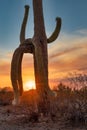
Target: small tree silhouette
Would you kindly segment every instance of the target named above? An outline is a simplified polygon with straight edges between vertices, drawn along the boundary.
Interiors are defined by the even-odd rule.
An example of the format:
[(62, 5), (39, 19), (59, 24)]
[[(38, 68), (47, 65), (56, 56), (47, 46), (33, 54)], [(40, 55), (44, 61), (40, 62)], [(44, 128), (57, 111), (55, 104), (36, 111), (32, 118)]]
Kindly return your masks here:
[(45, 32), (44, 21), (43, 15), (42, 0), (33, 0), (33, 4), (34, 18), (34, 35), (32, 38), (26, 39), (25, 38), (25, 32), (28, 15), (29, 6), (27, 4), (25, 7), (25, 13), (21, 29), (20, 36), (20, 44), (18, 48), (14, 52), (11, 64), (11, 78), (12, 84), (14, 91), (14, 98), (13, 103), (14, 105), (19, 103), (19, 96), (22, 95), (23, 90), (22, 75), (21, 68), (21, 64), (24, 52), (25, 53), (32, 53), (33, 55), (34, 62), (35, 80), (36, 84), (36, 88), (39, 98), (38, 104), (38, 108), (41, 112), (46, 109), (47, 105), (49, 101), (49, 97), (52, 93), (49, 87), (48, 80), (48, 56), (47, 47), (47, 43), (50, 43), (54, 41), (57, 37), (60, 31), (61, 25), (61, 18), (58, 18), (57, 16), (56, 20), (57, 22), (56, 27), (52, 35), (48, 38), (47, 37)]

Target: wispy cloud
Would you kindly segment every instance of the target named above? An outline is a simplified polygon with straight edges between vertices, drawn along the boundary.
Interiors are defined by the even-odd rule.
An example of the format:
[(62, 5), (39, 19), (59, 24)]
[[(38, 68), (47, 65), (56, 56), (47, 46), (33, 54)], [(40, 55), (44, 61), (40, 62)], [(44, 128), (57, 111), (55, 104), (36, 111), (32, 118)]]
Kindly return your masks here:
[(53, 43), (49, 45), (49, 56), (51, 53), (55, 53), (57, 51), (58, 52), (68, 49), (75, 47), (73, 48), (77, 47), (76, 48), (80, 46), (82, 47), (83, 46), (87, 46), (87, 31), (82, 31), (84, 35), (81, 35), (81, 30), (80, 30), (78, 31), (73, 32), (73, 34), (63, 33), (65, 32), (61, 33), (62, 34), (58, 37), (60, 38), (58, 39)]
[(79, 29), (81, 30), (77, 30), (76, 33), (81, 35), (82, 36), (87, 36), (87, 29)]
[[(87, 57), (87, 30), (80, 30), (76, 32), (75, 31), (74, 35), (63, 33), (61, 37), (53, 44), (49, 46), (49, 68), (50, 66), (49, 72), (50, 70), (49, 75), (49, 77), (52, 78), (51, 74), (52, 76), (53, 74), (55, 78), (56, 76), (60, 78), (61, 77), (66, 75), (71, 71), (83, 71), (87, 72), (86, 69), (87, 71), (87, 59), (86, 61)], [(82, 34), (84, 35), (81, 35)]]
[(69, 49), (69, 48), (58, 53), (54, 54), (53, 54), (49, 57), (52, 58), (58, 57), (63, 55), (68, 54), (77, 50), (81, 51), (79, 50), (83, 48), (80, 46), (78, 47), (74, 47)]

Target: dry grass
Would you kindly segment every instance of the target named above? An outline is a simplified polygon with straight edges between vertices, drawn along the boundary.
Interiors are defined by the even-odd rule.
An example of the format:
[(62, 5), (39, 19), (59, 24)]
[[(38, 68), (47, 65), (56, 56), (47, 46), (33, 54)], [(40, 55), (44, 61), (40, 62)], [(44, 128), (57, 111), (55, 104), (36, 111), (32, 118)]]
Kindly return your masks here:
[[(15, 107), (11, 106), (11, 102), (13, 98), (13, 92), (0, 92), (0, 106), (6, 108), (5, 110), (5, 114), (9, 116), (10, 115), (16, 115), (14, 121), (16, 120), (17, 124), (19, 121), (19, 125), (20, 123), (27, 124), (25, 123), (29, 124), (29, 122), (33, 123), (38, 122), (43, 122), (47, 123), (51, 122), (59, 124), (57, 123), (59, 123), (66, 126), (66, 124), (69, 126), (80, 125), (85, 126), (83, 127), (87, 128), (87, 88), (85, 87), (79, 90), (75, 90), (75, 88), (73, 91), (69, 88), (60, 84), (62, 85), (58, 87), (60, 88), (56, 90), (57, 96), (53, 98), (50, 99), (50, 106), (49, 115), (48, 115), (45, 117), (43, 117), (42, 113), (38, 113), (37, 108), (37, 104), (36, 106), (37, 100), (37, 94), (35, 90), (31, 90), (31, 91), (24, 92), (23, 96), (21, 98), (21, 103), (20, 105)], [(19, 118), (20, 116), (20, 120)]]

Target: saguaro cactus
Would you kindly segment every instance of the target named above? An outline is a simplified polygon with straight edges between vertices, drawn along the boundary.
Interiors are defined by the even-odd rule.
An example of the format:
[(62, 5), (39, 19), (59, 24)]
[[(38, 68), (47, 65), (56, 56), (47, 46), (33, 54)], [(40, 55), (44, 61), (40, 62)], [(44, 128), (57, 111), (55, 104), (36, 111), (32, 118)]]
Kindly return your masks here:
[[(45, 32), (44, 19), (43, 15), (42, 0), (33, 0), (33, 4), (34, 18), (34, 36), (30, 39), (25, 39), (25, 32), (28, 15), (29, 6), (25, 6), (25, 13), (21, 29), (20, 36), (20, 44), (18, 48), (14, 52), (11, 64), (11, 78), (12, 84), (14, 91), (14, 97), (13, 104), (18, 104), (20, 98), (19, 98), (23, 91), (22, 78), (21, 68), (21, 64), (22, 58), (24, 53), (31, 53), (33, 54), (34, 64), (35, 79), (36, 85), (36, 89), (39, 96), (39, 100), (38, 104), (39, 104), (38, 108), (41, 108), (42, 105), (44, 108), (38, 110), (46, 109), (46, 105), (49, 99), (49, 95), (51, 94), (51, 91), (49, 87), (48, 80), (48, 59), (47, 44), (53, 42), (57, 38), (61, 28), (61, 18), (56, 18), (56, 23), (57, 21), (56, 27), (54, 31), (50, 37), (48, 39)], [(44, 107), (43, 105), (44, 102)]]

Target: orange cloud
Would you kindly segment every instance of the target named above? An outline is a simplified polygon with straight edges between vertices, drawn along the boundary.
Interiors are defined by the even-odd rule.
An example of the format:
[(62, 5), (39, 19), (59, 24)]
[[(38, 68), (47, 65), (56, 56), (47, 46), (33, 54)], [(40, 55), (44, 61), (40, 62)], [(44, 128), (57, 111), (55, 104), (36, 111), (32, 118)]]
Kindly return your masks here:
[(74, 48), (69, 48), (58, 53), (58, 52), (54, 54), (53, 54), (48, 58), (55, 58), (63, 55), (68, 54), (77, 50), (81, 51), (79, 50), (83, 48), (81, 47), (72, 47)]

